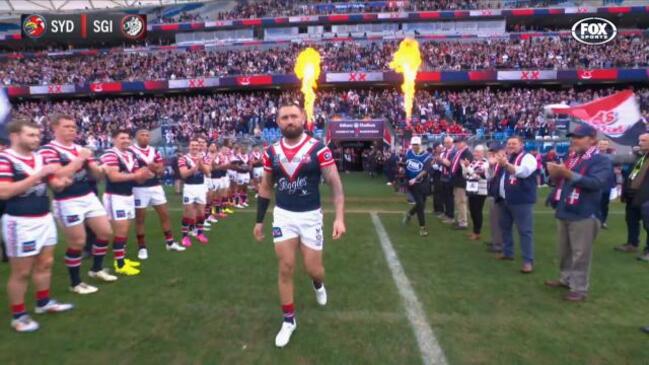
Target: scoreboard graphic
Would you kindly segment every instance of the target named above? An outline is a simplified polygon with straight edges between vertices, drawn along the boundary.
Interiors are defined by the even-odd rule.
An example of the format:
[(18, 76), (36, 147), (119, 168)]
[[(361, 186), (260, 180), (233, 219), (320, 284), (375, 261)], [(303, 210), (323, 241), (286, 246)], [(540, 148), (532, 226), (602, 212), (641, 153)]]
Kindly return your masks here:
[(146, 37), (147, 27), (146, 15), (121, 13), (89, 13), (87, 14), (24, 14), (21, 18), (21, 24), (22, 38), (37, 41), (62, 41), (66, 42), (83, 41), (108, 41), (112, 40), (129, 41), (140, 40)]

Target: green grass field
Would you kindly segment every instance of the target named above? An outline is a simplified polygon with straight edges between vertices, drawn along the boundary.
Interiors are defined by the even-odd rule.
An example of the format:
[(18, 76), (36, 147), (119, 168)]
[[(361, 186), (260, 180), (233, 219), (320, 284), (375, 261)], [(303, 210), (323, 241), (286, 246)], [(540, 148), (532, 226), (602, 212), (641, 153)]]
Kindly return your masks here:
[[(148, 222), (150, 256), (139, 277), (123, 278), (112, 284), (98, 284), (101, 292), (88, 296), (75, 296), (67, 291), (67, 274), (63, 261), (64, 244), (59, 244), (53, 282), (54, 297), (77, 304), (73, 313), (37, 316), (42, 329), (32, 334), (15, 334), (9, 326), (10, 316), (8, 309), (0, 311), (0, 364), (416, 364), (422, 361), (416, 340), (368, 212), (377, 211), (427, 317), (450, 364), (649, 364), (649, 337), (638, 330), (640, 325), (649, 325), (649, 293), (645, 287), (649, 266), (636, 261), (633, 255), (614, 252), (612, 248), (625, 240), (623, 207), (617, 202), (611, 206), (610, 230), (602, 232), (597, 240), (592, 271), (592, 290), (588, 301), (581, 304), (564, 303), (560, 291), (544, 288), (543, 281), (557, 276), (557, 259), (555, 255), (555, 224), (551, 211), (539, 205), (536, 216), (536, 271), (529, 276), (518, 273), (520, 262), (499, 262), (486, 252), (482, 244), (473, 242), (427, 215), (431, 236), (420, 239), (415, 222), (407, 227), (402, 226), (400, 212), (407, 208), (402, 195), (395, 193), (380, 180), (353, 174), (344, 176), (347, 204), (347, 236), (339, 242), (326, 241), (326, 261), (329, 305), (322, 309), (316, 304), (309, 281), (300, 268), (296, 272), (296, 306), (299, 327), (287, 349), (275, 350), (273, 341), (281, 320), (276, 287), (276, 265), (271, 241), (259, 244), (252, 239), (253, 208), (241, 211), (212, 227), (209, 246), (196, 245), (183, 254), (165, 252), (158, 219), (151, 213)], [(179, 234), (180, 207), (179, 198), (170, 193), (172, 216)], [(0, 264), (0, 299), (7, 309), (5, 290), (8, 267)], [(84, 280), (93, 283), (86, 275), (89, 263), (85, 260), (82, 269)], [(135, 243), (130, 241), (129, 256), (135, 257)], [(326, 214), (327, 231), (330, 235), (331, 214)], [(33, 291), (26, 303), (33, 310)]]

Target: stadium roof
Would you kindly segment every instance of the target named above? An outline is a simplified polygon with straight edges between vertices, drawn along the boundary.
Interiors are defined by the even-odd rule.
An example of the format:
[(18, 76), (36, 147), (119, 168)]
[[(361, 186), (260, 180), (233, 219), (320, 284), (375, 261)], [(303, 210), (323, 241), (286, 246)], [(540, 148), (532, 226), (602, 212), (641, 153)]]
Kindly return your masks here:
[(203, 2), (199, 0), (0, 0), (0, 13), (15, 13), (45, 11), (49, 12), (62, 11), (87, 10), (97, 10), (115, 8), (128, 8), (154, 6), (171, 5), (192, 2)]

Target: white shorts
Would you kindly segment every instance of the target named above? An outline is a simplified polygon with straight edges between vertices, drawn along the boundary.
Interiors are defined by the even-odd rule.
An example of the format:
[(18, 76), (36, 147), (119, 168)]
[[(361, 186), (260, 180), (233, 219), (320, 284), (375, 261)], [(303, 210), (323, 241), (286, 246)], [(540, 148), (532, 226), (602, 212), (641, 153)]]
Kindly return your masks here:
[(261, 179), (263, 175), (263, 167), (254, 167), (253, 170), (253, 175), (254, 179)]
[(219, 179), (217, 178), (209, 178), (208, 189), (210, 191), (214, 191), (218, 189), (219, 181)]
[(55, 223), (52, 213), (46, 215), (41, 217), (25, 217), (13, 216), (6, 214), (2, 217), (2, 231), (7, 250), (7, 256), (18, 258), (38, 255), (44, 247), (57, 245), (57, 232)]
[(183, 205), (198, 204), (205, 205), (206, 203), (207, 187), (203, 184), (185, 184), (183, 188)]
[(249, 172), (245, 172), (243, 173), (237, 173), (237, 177), (236, 181), (237, 185), (245, 185), (250, 183), (250, 174)]
[(167, 203), (166, 195), (161, 185), (146, 187), (134, 187), (133, 190), (135, 208), (138, 209), (147, 208), (151, 206), (156, 206), (163, 205)]
[(227, 170), (227, 174), (226, 175), (230, 181), (236, 181), (237, 175), (238, 173), (236, 171), (232, 170)]
[(135, 200), (133, 195), (126, 196), (117, 194), (103, 193), (103, 202), (110, 219), (118, 221), (121, 220), (129, 220), (135, 218)]
[(53, 200), (52, 207), (56, 219), (65, 227), (70, 227), (84, 223), (87, 218), (103, 216), (107, 215), (105, 208), (94, 193), (89, 193), (89, 194), (82, 196), (67, 199)]
[(214, 186), (214, 190), (221, 190), (229, 188), (229, 186), (230, 182), (228, 176), (213, 179), (212, 180)]
[(274, 243), (278, 243), (293, 238), (299, 238), (303, 245), (314, 250), (319, 251), (323, 249), (323, 215), (321, 209), (304, 212), (293, 212), (275, 206), (273, 213), (273, 226), (272, 230)]

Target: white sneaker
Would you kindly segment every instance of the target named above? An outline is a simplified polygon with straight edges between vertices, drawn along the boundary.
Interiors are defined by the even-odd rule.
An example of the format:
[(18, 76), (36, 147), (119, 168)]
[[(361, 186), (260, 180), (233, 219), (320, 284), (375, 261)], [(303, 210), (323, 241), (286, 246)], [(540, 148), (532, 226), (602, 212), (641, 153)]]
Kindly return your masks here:
[(293, 323), (282, 321), (282, 326), (275, 339), (275, 343), (276, 347), (282, 348), (288, 344), (290, 340), (292, 333), (296, 330), (297, 325), (295, 318)]
[(70, 287), (69, 290), (74, 293), (83, 295), (90, 294), (94, 293), (98, 291), (98, 288), (87, 284), (82, 282), (77, 285), (73, 287)]
[(240, 204), (236, 204), (238, 205), (235, 205), (235, 208), (241, 209), (245, 207), (244, 206)]
[(245, 202), (241, 204), (242, 206), (247, 208), (248, 206), (249, 208), (249, 204), (246, 202)]
[(175, 242), (174, 242), (170, 245), (165, 245), (167, 251), (173, 251), (182, 252), (186, 250), (186, 248), (182, 246)]
[(143, 260), (147, 260), (148, 258), (148, 252), (147, 248), (140, 248), (138, 252), (138, 259)]
[(197, 236), (197, 230), (195, 229), (189, 232), (189, 234), (190, 236), (195, 237)]
[(204, 226), (203, 229), (204, 232), (208, 232), (211, 231), (211, 226)]
[(207, 218), (206, 222), (211, 223), (218, 223), (218, 219), (212, 215), (211, 215)]
[(92, 278), (102, 281), (107, 282), (113, 282), (117, 280), (117, 276), (112, 275), (105, 269), (102, 270), (97, 272), (91, 271), (88, 272), (88, 275)]
[(324, 306), (327, 304), (327, 293), (324, 285), (323, 283), (320, 289), (314, 289), (316, 297), (316, 300), (319, 305)]
[(11, 326), (18, 332), (33, 332), (39, 329), (39, 325), (38, 322), (34, 321), (29, 315), (25, 314), (18, 318), (11, 321)]
[(203, 225), (204, 229), (206, 227), (211, 227), (211, 223), (208, 221), (204, 221)]
[(37, 314), (52, 313), (56, 313), (68, 311), (74, 308), (74, 304), (64, 303), (58, 303), (55, 299), (50, 299), (48, 303), (42, 307), (36, 306), (35, 309), (35, 313)]

